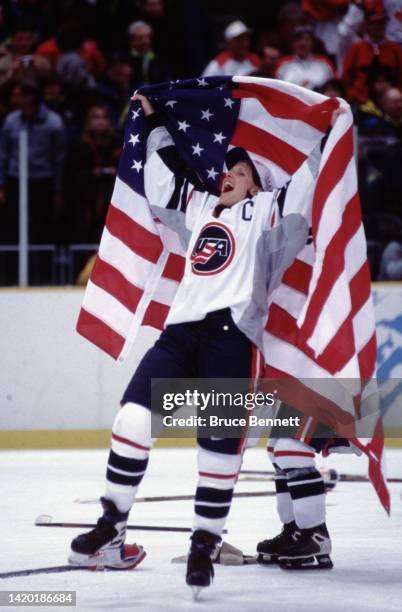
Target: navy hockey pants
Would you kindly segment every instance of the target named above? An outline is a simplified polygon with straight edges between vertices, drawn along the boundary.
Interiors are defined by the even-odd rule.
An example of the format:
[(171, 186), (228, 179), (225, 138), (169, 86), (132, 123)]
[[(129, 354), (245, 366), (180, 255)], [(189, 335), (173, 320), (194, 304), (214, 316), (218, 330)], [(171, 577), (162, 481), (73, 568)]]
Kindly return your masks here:
[[(253, 344), (234, 324), (229, 308), (209, 313), (202, 321), (169, 325), (152, 348), (146, 353), (135, 372), (123, 396), (121, 403), (134, 402), (151, 409), (151, 378), (255, 378), (262, 361), (260, 354)], [(198, 438), (198, 442), (201, 447), (217, 452), (235, 454), (242, 451), (244, 440), (236, 438), (211, 439), (207, 438)]]

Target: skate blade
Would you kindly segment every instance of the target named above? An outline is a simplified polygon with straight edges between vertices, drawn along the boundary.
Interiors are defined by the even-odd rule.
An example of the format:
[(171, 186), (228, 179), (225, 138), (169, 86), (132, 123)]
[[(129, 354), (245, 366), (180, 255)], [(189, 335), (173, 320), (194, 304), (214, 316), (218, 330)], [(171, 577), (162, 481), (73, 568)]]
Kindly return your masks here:
[(243, 555), (243, 564), (246, 565), (257, 564), (258, 562), (257, 556), (255, 555)]
[(329, 555), (318, 555), (314, 557), (314, 556), (306, 558), (279, 558), (279, 564), (281, 569), (290, 570), (328, 570), (333, 568), (333, 563)]
[(257, 560), (258, 563), (264, 565), (277, 565), (278, 563), (278, 557), (274, 555), (266, 555), (263, 553), (258, 553)]
[(193, 601), (198, 601), (201, 593), (204, 587), (198, 586), (193, 586), (191, 587), (192, 593)]

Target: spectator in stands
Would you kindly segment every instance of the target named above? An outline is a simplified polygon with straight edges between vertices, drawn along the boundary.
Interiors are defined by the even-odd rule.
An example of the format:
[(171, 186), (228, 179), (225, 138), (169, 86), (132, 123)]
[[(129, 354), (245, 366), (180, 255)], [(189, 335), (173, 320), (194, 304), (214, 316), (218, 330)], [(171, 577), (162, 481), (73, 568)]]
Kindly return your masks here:
[(376, 71), (387, 71), (392, 79), (398, 86), (402, 86), (402, 50), (397, 43), (389, 41), (384, 38), (387, 19), (385, 12), (367, 12), (364, 21), (365, 36), (363, 40), (354, 44), (347, 53), (344, 60), (343, 77), (347, 90), (348, 99), (352, 102), (362, 103), (366, 102), (369, 96), (369, 79), (374, 80)]
[(378, 135), (382, 135), (383, 129), (383, 119), (384, 113), (381, 106), (381, 99), (388, 90), (395, 87), (395, 82), (390, 76), (388, 71), (384, 69), (379, 69), (373, 74), (369, 76), (368, 83), (369, 96), (367, 100), (355, 108), (355, 120), (358, 130), (360, 144), (364, 144), (366, 136), (370, 142), (372, 138), (376, 139)]
[(329, 97), (335, 97), (346, 98), (346, 91), (343, 82), (339, 79), (329, 79), (322, 87), (318, 89), (319, 92)]
[(0, 204), (2, 221), (0, 225), (0, 241), (9, 244), (16, 243), (18, 238), (19, 150), (19, 132), (25, 129), (28, 133), (28, 167), (29, 179), (28, 183), (29, 203), (29, 243), (39, 243), (54, 242), (53, 222), (62, 205), (62, 180), (65, 155), (65, 133), (62, 119), (42, 103), (41, 90), (35, 82), (25, 82), (15, 86), (19, 91), (20, 109), (8, 114), (3, 125), (0, 141)]
[(133, 90), (142, 85), (150, 84), (160, 82), (168, 79), (168, 74), (162, 63), (161, 59), (157, 58), (152, 46), (153, 40), (153, 29), (147, 22), (139, 20), (134, 22), (129, 26), (128, 33), (129, 40), (128, 47), (128, 57), (132, 70), (132, 80), (131, 84)]
[(80, 130), (80, 113), (77, 113), (76, 109), (67, 95), (61, 78), (56, 72), (52, 72), (50, 76), (43, 81), (42, 85), (44, 102), (47, 107), (62, 117), (66, 131), (67, 141), (69, 142), (78, 137)]
[(260, 68), (260, 61), (257, 55), (250, 52), (250, 39), (251, 33), (248, 27), (241, 21), (234, 21), (228, 25), (224, 32), (224, 38), (226, 42), (226, 50), (221, 53), (208, 63), (203, 72), (203, 76), (219, 76), (226, 75), (230, 76), (237, 75), (248, 75)]
[(43, 8), (43, 0), (22, 0), (12, 1), (8, 1), (11, 20), (14, 22), (23, 20), (32, 24), (35, 33), (38, 38), (40, 38), (42, 34), (45, 18)]
[(80, 28), (73, 25), (70, 27), (66, 27), (59, 32), (58, 41), (58, 45), (59, 55), (56, 62), (56, 70), (60, 76), (65, 86), (72, 92), (84, 92), (95, 88), (96, 83), (94, 77), (90, 72), (87, 64), (81, 55), (81, 51), (83, 44), (83, 34)]
[(338, 27), (347, 9), (350, 2), (349, 0), (302, 0), (302, 8), (304, 12), (310, 20), (313, 28), (314, 34), (323, 43), (326, 50), (334, 60), (337, 58), (339, 46), (339, 36)]
[(142, 0), (141, 12), (143, 20), (151, 26), (153, 34), (152, 39), (153, 47), (157, 56), (165, 58), (170, 56), (170, 49), (174, 43), (169, 28), (164, 0)]
[(148, 20), (157, 20), (161, 18), (165, 15), (165, 5), (164, 0), (143, 0), (142, 5), (142, 10), (144, 14)]
[(130, 63), (123, 59), (117, 58), (110, 63), (105, 76), (103, 80), (98, 83), (98, 90), (104, 103), (105, 103), (108, 109), (110, 117), (116, 129), (121, 129), (127, 113), (129, 101), (132, 91), (132, 69)]
[(5, 0), (1, 0), (0, 3), (0, 49), (6, 48), (10, 41), (11, 26), (10, 21), (10, 15), (8, 2)]
[(276, 73), (276, 77), (283, 80), (291, 82), (309, 89), (319, 88), (327, 81), (335, 76), (334, 69), (330, 61), (326, 56), (313, 53), (314, 41), (314, 36), (309, 26), (298, 26), (295, 30), (293, 40), (293, 55), (283, 57), (278, 66)]
[(400, 0), (383, 0), (385, 10), (388, 16), (388, 20), (386, 32), (386, 36), (388, 40), (398, 43), (400, 45), (402, 45), (402, 5)]
[(71, 147), (67, 160), (66, 167), (65, 193), (66, 201), (66, 213), (69, 218), (71, 242), (97, 243), (100, 238), (112, 192), (119, 158), (121, 152), (120, 139), (117, 135), (105, 106), (95, 105), (88, 110), (80, 140)]
[(399, 133), (399, 137), (402, 143), (402, 134), (401, 130), (402, 126), (402, 91), (397, 88), (390, 88), (383, 92), (382, 100), (381, 100), (385, 118)]
[(99, 49), (95, 40), (86, 39), (81, 30), (80, 25), (73, 21), (70, 21), (62, 23), (56, 36), (47, 40), (40, 44), (36, 51), (37, 55), (48, 59), (55, 70), (61, 54), (60, 43), (60, 39), (63, 40), (73, 34), (80, 37), (81, 42), (79, 52), (80, 55), (85, 62), (88, 70), (95, 79), (99, 78), (104, 72), (106, 68), (106, 60)]
[(278, 12), (276, 22), (263, 37), (263, 44), (278, 48), (282, 54), (291, 54), (295, 29), (299, 26), (303, 24), (303, 13), (299, 4), (292, 2), (285, 2)]
[(399, 241), (396, 240), (389, 243), (384, 250), (381, 257), (379, 273), (376, 280), (402, 280), (402, 236), (401, 234)]
[(36, 34), (30, 23), (20, 22), (14, 27), (8, 47), (0, 48), (0, 85), (12, 80), (35, 78), (39, 79), (45, 77), (50, 73), (51, 67), (49, 61), (45, 58), (34, 55), (34, 51), (36, 44)]
[(402, 92), (398, 89), (390, 86), (378, 99), (378, 106), (371, 106), (367, 104), (361, 107), (356, 116), (359, 136), (359, 171), (360, 191), (364, 211), (378, 211), (400, 214), (400, 195), (402, 191)]
[(385, 12), (387, 19), (387, 24), (385, 34), (386, 39), (402, 45), (402, 9), (401, 0), (350, 0), (350, 4), (348, 10), (348, 15), (342, 21), (338, 30), (341, 36), (343, 36), (348, 33), (343, 29), (349, 30), (349, 34), (356, 34), (359, 30), (364, 22), (364, 17), (365, 13), (372, 13)]
[(252, 73), (253, 76), (261, 77), (266, 78), (275, 78), (275, 76), (279, 61), (281, 57), (280, 51), (276, 47), (264, 46), (261, 50), (259, 54), (260, 60), (260, 69)]

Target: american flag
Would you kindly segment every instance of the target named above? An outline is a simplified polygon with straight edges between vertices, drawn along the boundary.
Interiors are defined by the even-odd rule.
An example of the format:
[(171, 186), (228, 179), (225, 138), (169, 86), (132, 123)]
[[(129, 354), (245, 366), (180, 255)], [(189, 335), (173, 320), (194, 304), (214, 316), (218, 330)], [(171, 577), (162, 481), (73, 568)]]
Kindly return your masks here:
[[(271, 297), (264, 336), (264, 351), (268, 378), (294, 380), (305, 392), (306, 432), (320, 411), (333, 412), (336, 424), (346, 415), (353, 425), (347, 436), (369, 457), (369, 474), (384, 507), (389, 511), (390, 503), (383, 470), (383, 434), (380, 414), (371, 408), (371, 430), (360, 439), (354, 425), (362, 416), (363, 398), (372, 396), (369, 382), (375, 375), (376, 348), (375, 325), (364, 232), (362, 225), (353, 152), (352, 115), (346, 101), (329, 98), (285, 82), (249, 77), (209, 77), (145, 87), (139, 91), (149, 98), (169, 131), (184, 160), (211, 193), (218, 194), (225, 171), (225, 155), (231, 147), (243, 147), (257, 163), (268, 165), (272, 189), (284, 187), (317, 148), (329, 128), (333, 111), (340, 106), (345, 111), (337, 118), (324, 146), (317, 175), (312, 181), (306, 203), (313, 238), (285, 274), (280, 285)], [(132, 102), (126, 126), (123, 151), (97, 259), (87, 287), (77, 326), (78, 332), (116, 359), (123, 359), (129, 352), (140, 326), (147, 325), (161, 330), (184, 270), (184, 253), (176, 234), (152, 216), (144, 192), (144, 171), (146, 143), (146, 127), (140, 102)], [(311, 381), (319, 379), (337, 381), (336, 392), (325, 398), (325, 391), (313, 392), (319, 400), (312, 409)], [(353, 380), (353, 391), (343, 394), (338, 390), (343, 379)]]

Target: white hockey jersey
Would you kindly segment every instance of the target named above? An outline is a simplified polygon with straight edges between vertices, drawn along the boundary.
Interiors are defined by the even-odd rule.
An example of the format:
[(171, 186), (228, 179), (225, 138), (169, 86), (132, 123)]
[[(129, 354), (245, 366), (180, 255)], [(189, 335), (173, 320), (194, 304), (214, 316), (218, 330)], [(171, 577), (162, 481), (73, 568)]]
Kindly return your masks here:
[(269, 296), (279, 284), (283, 274), (306, 242), (308, 231), (307, 223), (302, 215), (294, 213), (281, 218), (277, 200), (278, 192), (261, 192), (252, 198), (246, 198), (229, 209), (218, 206), (219, 198), (205, 191), (195, 177), (189, 177), (168, 132), (162, 125), (152, 130), (147, 140), (147, 159), (144, 170), (146, 196), (153, 212), (161, 221), (177, 232), (186, 250), (185, 271), (166, 320), (166, 325), (201, 320), (210, 312), (230, 307), (235, 324), (258, 346), (262, 347), (262, 333), (267, 317)]

